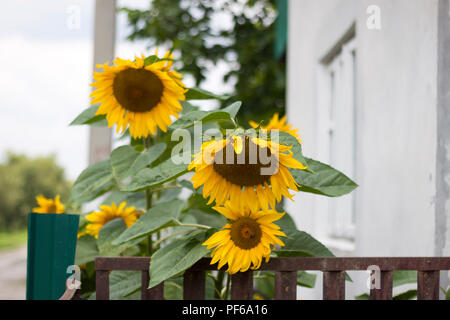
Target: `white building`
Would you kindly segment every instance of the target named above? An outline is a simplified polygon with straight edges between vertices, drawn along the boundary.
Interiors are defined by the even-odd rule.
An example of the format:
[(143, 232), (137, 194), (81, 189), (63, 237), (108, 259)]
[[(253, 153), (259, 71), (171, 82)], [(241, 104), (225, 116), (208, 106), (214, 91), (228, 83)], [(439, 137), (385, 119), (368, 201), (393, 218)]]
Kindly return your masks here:
[[(342, 198), (330, 199), (305, 193), (298, 193), (294, 202), (287, 203), (287, 209), (295, 218), (299, 228), (310, 233), (322, 241), (339, 256), (450, 256), (450, 0), (290, 0), (288, 4), (288, 39), (287, 50), (288, 72), (287, 107), (288, 120), (301, 131), (304, 154), (332, 165), (354, 179), (360, 185), (353, 194)], [(365, 284), (367, 274), (352, 275), (356, 284), (347, 284), (346, 294), (348, 299), (367, 291)], [(321, 276), (313, 291), (299, 289), (301, 298), (322, 298)], [(442, 285), (446, 285), (448, 276), (441, 277)]]

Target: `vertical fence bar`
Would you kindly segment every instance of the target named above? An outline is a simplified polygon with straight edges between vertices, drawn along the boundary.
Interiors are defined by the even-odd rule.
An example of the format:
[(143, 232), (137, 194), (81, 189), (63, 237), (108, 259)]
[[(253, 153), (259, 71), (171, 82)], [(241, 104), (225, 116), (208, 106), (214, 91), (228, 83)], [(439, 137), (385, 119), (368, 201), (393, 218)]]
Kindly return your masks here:
[(418, 271), (418, 300), (439, 300), (439, 281), (440, 271)]
[(278, 270), (275, 274), (275, 300), (296, 300), (297, 278), (297, 271), (282, 271), (278, 272)]
[(188, 270), (184, 273), (183, 288), (183, 300), (205, 300), (205, 271), (196, 271)]
[(249, 300), (252, 298), (253, 288), (253, 271), (247, 271), (245, 272), (240, 272), (232, 275), (231, 280), (231, 300)]
[(323, 273), (323, 300), (345, 300), (345, 271), (328, 271)]
[(110, 299), (109, 288), (109, 271), (107, 270), (96, 270), (96, 299), (99, 300), (108, 300)]
[(141, 273), (141, 299), (144, 300), (150, 300), (150, 289), (148, 289), (149, 281), (149, 271), (147, 270), (142, 270)]
[(164, 298), (164, 282), (156, 286), (149, 289), (148, 287), (150, 278), (149, 277), (149, 271), (148, 269), (146, 270), (142, 270), (141, 285), (141, 299), (144, 300), (163, 300)]
[(392, 300), (393, 275), (393, 271), (381, 271), (380, 280), (380, 288), (374, 288), (370, 290), (370, 299), (373, 300)]
[(156, 286), (149, 289), (148, 288), (149, 294), (149, 300), (164, 300), (164, 281)]

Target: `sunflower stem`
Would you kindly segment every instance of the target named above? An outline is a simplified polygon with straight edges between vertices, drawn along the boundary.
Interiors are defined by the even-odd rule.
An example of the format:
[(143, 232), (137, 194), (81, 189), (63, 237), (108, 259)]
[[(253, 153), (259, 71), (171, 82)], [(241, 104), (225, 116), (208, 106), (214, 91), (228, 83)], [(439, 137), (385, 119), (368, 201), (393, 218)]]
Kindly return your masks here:
[(219, 270), (216, 278), (214, 282), (215, 282), (215, 291), (214, 298), (224, 300), (224, 297), (222, 296), (223, 282), (225, 276), (225, 272), (221, 270)]
[[(152, 192), (150, 189), (146, 189), (145, 193), (146, 195), (146, 210), (148, 211), (152, 206)], [(147, 236), (147, 253), (150, 257), (153, 253), (153, 241), (152, 236), (151, 234)], [(151, 142), (151, 138), (150, 136), (146, 138), (143, 138), (144, 145), (146, 150), (150, 149)]]
[(230, 291), (231, 280), (231, 276), (228, 272), (227, 274), (227, 276), (226, 289), (224, 295), (224, 300), (227, 300), (228, 299), (229, 289)]

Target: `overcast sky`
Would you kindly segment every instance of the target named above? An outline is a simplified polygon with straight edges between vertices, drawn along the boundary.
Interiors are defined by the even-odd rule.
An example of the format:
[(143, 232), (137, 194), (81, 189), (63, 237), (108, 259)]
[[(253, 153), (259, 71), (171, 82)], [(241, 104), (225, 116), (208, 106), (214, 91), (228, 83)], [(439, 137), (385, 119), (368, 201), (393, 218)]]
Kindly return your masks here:
[[(5, 159), (6, 151), (20, 152), (32, 156), (56, 154), (58, 163), (66, 169), (67, 176), (74, 180), (87, 165), (88, 154), (88, 128), (84, 126), (67, 126), (79, 113), (89, 105), (90, 84), (92, 75), (93, 39), (93, 21), (95, 0), (43, 0), (37, 1), (21, 0), (7, 1), (3, 0), (0, 15), (0, 59), (2, 66), (0, 73), (0, 162)], [(127, 29), (126, 16), (119, 13), (117, 21), (116, 57), (131, 58), (136, 54), (149, 54), (144, 43), (131, 43), (125, 40)], [(73, 6), (80, 9), (80, 27), (73, 29), (67, 27), (69, 16)], [(123, 6), (125, 2), (130, 7), (145, 8), (149, 2), (144, 0), (118, 0), (118, 6)], [(214, 71), (215, 77), (205, 88), (212, 90), (216, 86), (218, 74)]]

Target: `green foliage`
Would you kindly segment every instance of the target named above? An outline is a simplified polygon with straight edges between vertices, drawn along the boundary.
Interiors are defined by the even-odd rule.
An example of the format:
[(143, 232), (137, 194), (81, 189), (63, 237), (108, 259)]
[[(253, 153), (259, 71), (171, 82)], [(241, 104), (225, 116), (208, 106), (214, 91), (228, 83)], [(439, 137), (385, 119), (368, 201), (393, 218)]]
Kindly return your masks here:
[[(115, 270), (110, 273), (109, 277), (110, 289), (110, 300), (134, 300), (140, 298), (141, 278), (141, 272), (137, 271), (127, 271)], [(94, 301), (95, 297), (95, 293), (94, 293), (88, 298)]]
[[(246, 107), (240, 115), (240, 122), (245, 125), (251, 120), (257, 121), (269, 118), (275, 110), (283, 114), (285, 105), (286, 67), (284, 59), (276, 60), (273, 55), (276, 9), (273, 0), (251, 0), (241, 1), (235, 0), (220, 2), (209, 0), (192, 1), (180, 0), (152, 0), (150, 10), (122, 9), (127, 15), (132, 30), (128, 38), (131, 40), (146, 39), (150, 46), (162, 46), (173, 48), (176, 53), (181, 55), (181, 62), (174, 64), (182, 73), (192, 75), (198, 87), (205, 79), (207, 72), (212, 66), (225, 61), (230, 67), (229, 71), (224, 75), (223, 80), (234, 84), (233, 100), (244, 100)], [(231, 23), (230, 28), (218, 28), (215, 22), (219, 14), (228, 18)], [(202, 91), (196, 90), (187, 93), (192, 98), (205, 99)], [(231, 101), (227, 98), (222, 105), (228, 105)]]
[(104, 115), (95, 115), (99, 107), (99, 104), (94, 104), (86, 109), (73, 120), (70, 124), (70, 126), (75, 125), (82, 125), (103, 126), (107, 126), (106, 116)]
[(307, 171), (298, 169), (290, 170), (296, 182), (300, 184), (301, 188), (298, 191), (317, 194), (332, 197), (338, 197), (349, 193), (355, 189), (358, 185), (341, 172), (335, 169), (330, 166), (313, 159), (306, 158), (306, 161), (310, 170), (314, 172), (314, 174), (308, 173)]
[(408, 291), (399, 294), (393, 297), (393, 300), (411, 300), (417, 298), (417, 291), (416, 289), (412, 289), (410, 290), (406, 290)]
[(170, 128), (171, 130), (188, 128), (192, 126), (197, 122), (200, 121), (203, 123), (214, 121), (230, 121), (235, 123), (235, 118), (241, 106), (241, 102), (238, 101), (225, 108), (219, 110), (207, 111), (193, 111), (186, 114), (182, 117), (171, 124)]
[(209, 91), (198, 88), (189, 88), (188, 92), (186, 94), (186, 99), (189, 100), (208, 100), (212, 99), (225, 100), (230, 98), (229, 96), (225, 95), (217, 95), (210, 92)]
[(201, 244), (207, 239), (205, 231), (200, 234), (194, 233), (194, 236), (175, 240), (169, 244), (156, 251), (154, 255), (152, 255), (152, 260), (150, 264), (150, 283), (149, 287), (153, 287), (165, 280), (187, 269), (207, 254), (208, 250)]
[(162, 184), (178, 177), (188, 172), (188, 164), (183, 163), (179, 164), (174, 163), (173, 159), (169, 159), (154, 167), (143, 169), (139, 174), (134, 176), (131, 182), (122, 189), (125, 191), (139, 191), (144, 189), (158, 186)]
[(166, 228), (170, 226), (174, 226), (179, 224), (178, 218), (184, 202), (180, 200), (176, 200), (166, 203), (157, 204), (146, 213), (140, 217), (138, 221), (129, 228), (124, 231), (114, 242), (114, 244), (121, 244), (134, 239), (141, 238), (157, 231), (163, 228)]
[(14, 248), (23, 245), (27, 243), (27, 230), (15, 230), (17, 231), (12, 231), (6, 232), (0, 231), (0, 250)]
[(48, 198), (52, 198), (59, 194), (62, 200), (67, 200), (70, 189), (70, 184), (65, 177), (64, 170), (57, 164), (54, 156), (44, 157), (30, 158), (24, 155), (9, 153), (4, 164), (0, 164), (0, 230), (7, 230), (22, 229), (26, 227), (27, 215), (33, 208), (38, 206), (36, 202), (35, 197), (42, 194)]
[(113, 174), (109, 159), (107, 159), (91, 165), (80, 174), (73, 186), (71, 192), (70, 200), (81, 203), (90, 201), (112, 189), (114, 184), (113, 178)]
[(77, 239), (77, 245), (75, 261), (76, 265), (82, 265), (94, 261), (95, 258), (101, 255), (98, 248), (96, 239), (92, 236), (88, 235), (85, 235)]
[[(274, 290), (275, 276), (273, 271), (260, 271), (256, 273), (254, 279), (255, 289), (256, 293), (260, 294), (263, 298), (269, 300), (274, 299)], [(308, 288), (314, 288), (316, 283), (317, 275), (304, 271), (297, 271), (297, 285)]]
[[(303, 165), (307, 167), (309, 165), (302, 152), (302, 147), (301, 145), (296, 138), (288, 133), (279, 130), (278, 134), (279, 144), (293, 147), (289, 150), (293, 153), (293, 157), (297, 160)], [(311, 171), (299, 170), (298, 171), (306, 172), (307, 173), (311, 173)], [(273, 140), (273, 135), (274, 134), (270, 135), (272, 142)], [(277, 142), (276, 139), (275, 142)]]
[(302, 231), (294, 230), (290, 229), (285, 231), (287, 237), (283, 241), (285, 245), (279, 249), (274, 252), (279, 256), (286, 257), (332, 257), (334, 256), (330, 250), (320, 242), (307, 233)]
[(406, 284), (413, 284), (417, 283), (417, 271), (407, 270), (395, 270), (393, 273), (393, 287), (395, 287)]
[[(409, 270), (393, 270), (393, 288), (398, 287), (407, 284), (417, 284), (417, 271)], [(417, 289), (410, 289), (400, 293), (392, 297), (393, 300), (411, 300), (417, 298)], [(367, 292), (362, 294), (355, 297), (356, 300), (369, 300), (370, 296)]]
[[(109, 158), (88, 167), (78, 177), (72, 189), (70, 200), (79, 204), (91, 201), (104, 194), (103, 204), (127, 202), (127, 206), (132, 206), (144, 212), (133, 225), (127, 228), (123, 220), (119, 218), (106, 222), (101, 229), (97, 239), (86, 235), (79, 238), (75, 262), (85, 265), (83, 276), (90, 284), (93, 280), (93, 261), (98, 256), (151, 256), (150, 273), (150, 288), (165, 281), (166, 297), (181, 298), (181, 274), (209, 252), (202, 243), (227, 223), (227, 219), (212, 208), (202, 194), (202, 188), (195, 189), (190, 181), (179, 179), (188, 172), (188, 166), (195, 149), (184, 159), (172, 157), (185, 145), (172, 140), (172, 130), (181, 129), (193, 134), (195, 122), (201, 122), (205, 129), (212, 128), (222, 132), (231, 127), (235, 134), (256, 134), (254, 130), (246, 131), (237, 124), (236, 117), (241, 108), (241, 102), (226, 101), (229, 105), (221, 110), (203, 111), (186, 101), (182, 101), (183, 109), (179, 119), (173, 122), (167, 134), (158, 133), (155, 137), (131, 138), (128, 130), (123, 133), (121, 139), (130, 139), (130, 144), (114, 149)], [(289, 133), (280, 132), (278, 143), (291, 147), (294, 158), (306, 166), (308, 170), (292, 170), (294, 179), (303, 187), (299, 190), (327, 196), (340, 196), (352, 191), (357, 185), (340, 172), (326, 165), (303, 156), (301, 144)], [(281, 257), (332, 257), (332, 252), (310, 234), (298, 230), (290, 214), (285, 214), (282, 219), (275, 222), (287, 236), (282, 241), (286, 244), (272, 253)], [(138, 297), (140, 285), (138, 280), (121, 272), (111, 273), (111, 289), (115, 298), (130, 299)], [(225, 283), (228, 279), (223, 270), (207, 272), (207, 298), (227, 298), (229, 289)], [(170, 0), (173, 6), (164, 1), (165, 13), (153, 16), (151, 12), (128, 11), (138, 24), (142, 14), (151, 14), (146, 24), (153, 24), (155, 20), (176, 17), (180, 12), (180, 1)], [(274, 104), (269, 88), (262, 86), (263, 92), (258, 94), (258, 111), (251, 110), (252, 97), (248, 97), (245, 107), (247, 116), (256, 111), (260, 117), (264, 116), (266, 102)], [(256, 75), (241, 87), (241, 78), (237, 83), (241, 95), (253, 94), (260, 89), (258, 82), (269, 83), (265, 77), (271, 72)], [(92, 106), (81, 113), (71, 124), (99, 125), (105, 120), (95, 115), (97, 106)], [(245, 25), (248, 19), (253, 24), (241, 30), (243, 38), (255, 37), (254, 26), (262, 29), (270, 27), (271, 21), (267, 23), (259, 20), (262, 16), (255, 19), (238, 17), (238, 25)], [(263, 272), (257, 280), (258, 289), (267, 299), (273, 296), (273, 272)], [(220, 96), (194, 87), (187, 93), (186, 100), (205, 99), (228, 100), (227, 96)], [(196, 49), (196, 44), (189, 43), (192, 52), (184, 56), (182, 66), (184, 70), (200, 77), (203, 66), (185, 62)], [(303, 271), (298, 273), (297, 284), (306, 287), (314, 287), (316, 280), (315, 275)], [(250, 48), (237, 43), (230, 46), (244, 50), (243, 56), (251, 60), (249, 50), (258, 45), (263, 45), (258, 49), (266, 48), (265, 36), (261, 36), (260, 43), (250, 40)], [(196, 3), (187, 2), (182, 5), (202, 7), (205, 12), (212, 10), (213, 2), (204, 0)], [(173, 47), (182, 51), (186, 49), (183, 37), (174, 37)], [(168, 25), (167, 30), (145, 30), (144, 35), (166, 31), (175, 32), (178, 27), (175, 23)], [(93, 286), (88, 284), (83, 291), (83, 296), (92, 297)], [(270, 62), (261, 59), (261, 69), (270, 66)], [(160, 0), (154, 0), (152, 10), (163, 4)], [(267, 3), (261, 0), (246, 3), (258, 9), (257, 2)], [(145, 58), (146, 64), (156, 60), (156, 55)], [(242, 66), (241, 70), (253, 71), (251, 66)], [(255, 92), (242, 92), (252, 87), (256, 85)], [(89, 222), (82, 216), (82, 229)], [(210, 21), (211, 17), (207, 16), (199, 25)], [(204, 59), (222, 59), (219, 53), (216, 58), (210, 56)], [(194, 135), (194, 139), (210, 137)], [(272, 87), (277, 82), (270, 78)], [(203, 18), (195, 18), (195, 24)], [(252, 116), (253, 121), (261, 118)], [(184, 19), (181, 15), (176, 21)]]

